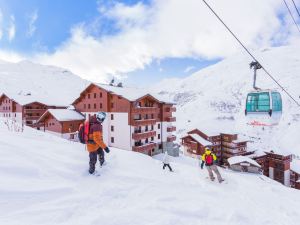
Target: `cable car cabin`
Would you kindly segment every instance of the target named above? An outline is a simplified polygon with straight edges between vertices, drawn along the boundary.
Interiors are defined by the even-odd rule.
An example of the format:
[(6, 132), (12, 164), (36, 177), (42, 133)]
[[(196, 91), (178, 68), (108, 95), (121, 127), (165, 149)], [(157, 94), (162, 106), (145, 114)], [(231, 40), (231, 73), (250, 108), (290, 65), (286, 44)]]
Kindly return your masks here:
[(282, 101), (280, 93), (276, 91), (268, 90), (259, 90), (248, 93), (246, 103), (246, 107), (245, 112), (249, 125), (258, 126), (272, 126), (278, 124), (281, 117), (282, 111)]

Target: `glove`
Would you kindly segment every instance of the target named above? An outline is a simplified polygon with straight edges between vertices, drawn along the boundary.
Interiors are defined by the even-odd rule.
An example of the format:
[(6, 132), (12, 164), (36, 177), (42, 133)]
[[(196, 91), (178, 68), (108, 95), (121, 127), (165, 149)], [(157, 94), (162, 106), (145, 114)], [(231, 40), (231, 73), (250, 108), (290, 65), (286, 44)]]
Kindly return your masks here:
[(107, 147), (103, 149), (105, 150), (104, 151), (107, 153), (111, 152), (109, 151), (111, 150)]

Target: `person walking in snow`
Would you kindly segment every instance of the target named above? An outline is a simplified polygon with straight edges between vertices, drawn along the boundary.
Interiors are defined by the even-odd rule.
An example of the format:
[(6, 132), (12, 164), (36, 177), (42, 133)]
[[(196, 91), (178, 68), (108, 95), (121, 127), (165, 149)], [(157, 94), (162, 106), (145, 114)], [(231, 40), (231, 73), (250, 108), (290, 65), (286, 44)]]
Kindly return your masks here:
[(222, 182), (225, 180), (221, 177), (220, 171), (219, 173), (217, 166), (214, 164), (217, 159), (216, 155), (212, 153), (210, 149), (207, 147), (206, 149), (205, 147), (205, 152), (202, 156), (202, 160), (201, 169), (203, 169), (204, 163), (208, 171), (211, 181), (214, 181), (215, 177), (214, 178), (213, 171), (217, 176), (217, 178), (220, 184)]
[(87, 149), (89, 153), (89, 159), (90, 157), (89, 166), (89, 173), (92, 174), (95, 172), (95, 166), (97, 162), (97, 156), (98, 154), (100, 166), (102, 166), (105, 161), (104, 156), (104, 151), (109, 154), (110, 150), (106, 145), (103, 140), (103, 137), (102, 124), (106, 117), (106, 113), (104, 112), (100, 112), (96, 114), (96, 115), (91, 117), (90, 120), (89, 135), (87, 145)]
[(170, 172), (174, 172), (173, 171), (170, 165), (170, 157), (167, 152), (166, 150), (163, 158), (163, 171), (167, 165), (168, 169), (169, 167)]

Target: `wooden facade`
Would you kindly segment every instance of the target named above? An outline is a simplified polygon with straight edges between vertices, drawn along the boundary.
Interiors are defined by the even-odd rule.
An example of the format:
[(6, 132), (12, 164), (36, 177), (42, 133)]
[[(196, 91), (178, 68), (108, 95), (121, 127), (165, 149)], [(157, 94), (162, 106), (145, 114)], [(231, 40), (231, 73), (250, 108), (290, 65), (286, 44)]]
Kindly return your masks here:
[(104, 124), (104, 134), (109, 146), (135, 151), (150, 155), (153, 155), (164, 151), (174, 145), (173, 143), (177, 138), (172, 134), (176, 129), (173, 123), (177, 119), (172, 115), (176, 110), (173, 104), (160, 101), (149, 94), (136, 97), (127, 96), (125, 89), (127, 88), (92, 84), (87, 87), (73, 103), (76, 110), (88, 116), (95, 114), (97, 112), (102, 111), (107, 113), (107, 118)]

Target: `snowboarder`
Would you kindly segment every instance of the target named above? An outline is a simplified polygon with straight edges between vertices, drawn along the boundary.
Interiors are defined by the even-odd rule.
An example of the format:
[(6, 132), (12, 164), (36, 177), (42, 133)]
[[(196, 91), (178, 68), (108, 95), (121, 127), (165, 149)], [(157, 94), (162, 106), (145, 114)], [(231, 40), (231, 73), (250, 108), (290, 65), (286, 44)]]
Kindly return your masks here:
[(97, 160), (97, 155), (99, 156), (99, 160), (100, 166), (102, 166), (105, 160), (104, 159), (104, 154), (103, 150), (107, 153), (111, 152), (110, 151), (109, 149), (103, 141), (102, 124), (106, 117), (106, 113), (104, 112), (100, 112), (90, 118), (90, 125), (87, 145), (87, 149), (89, 153), (89, 159), (90, 157), (89, 166), (89, 173), (92, 174), (95, 172), (95, 167)]
[(210, 149), (207, 147), (206, 149), (205, 147), (205, 152), (202, 156), (202, 160), (201, 169), (203, 169), (204, 163), (208, 171), (211, 181), (214, 181), (215, 177), (214, 178), (213, 171), (217, 176), (217, 180), (218, 178), (219, 183), (223, 182), (224, 180), (221, 176), (216, 165), (214, 163), (217, 159), (216, 155), (212, 153)]
[(167, 165), (168, 169), (169, 167), (170, 172), (174, 172), (173, 171), (170, 165), (170, 158), (166, 150), (163, 158), (163, 171)]

